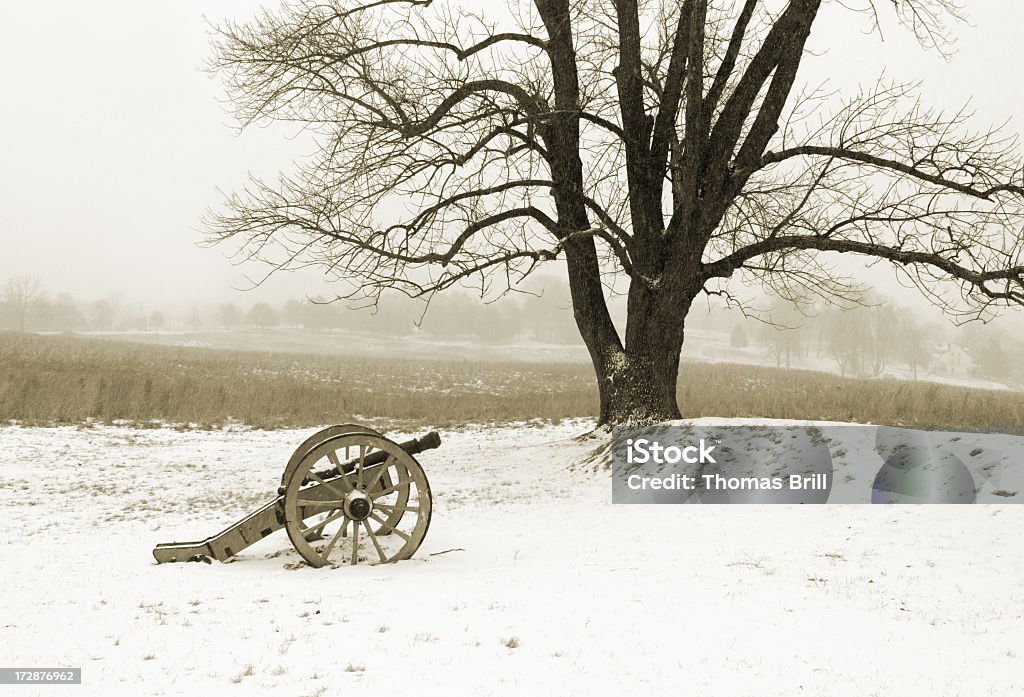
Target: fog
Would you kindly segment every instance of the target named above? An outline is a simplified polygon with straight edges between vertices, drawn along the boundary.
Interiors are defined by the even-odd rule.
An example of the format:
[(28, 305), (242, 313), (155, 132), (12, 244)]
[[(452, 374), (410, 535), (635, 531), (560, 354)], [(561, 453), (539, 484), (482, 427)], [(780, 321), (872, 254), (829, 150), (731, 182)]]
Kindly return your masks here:
[[(240, 134), (220, 103), (224, 95), (216, 79), (201, 69), (210, 52), (207, 20), (250, 17), (264, 4), (256, 1), (144, 3), (106, 0), (83, 3), (64, 0), (44, 3), (4, 3), (0, 8), (0, 25), (6, 29), (0, 47), (5, 94), (0, 103), (0, 122), (4, 143), (0, 173), (0, 281), (15, 275), (34, 277), (49, 294), (67, 293), (87, 301), (112, 296), (128, 303), (178, 307), (235, 300), (248, 303), (331, 293), (316, 272), (274, 276), (262, 288), (244, 293), (263, 272), (259, 268), (234, 266), (225, 256), (227, 249), (200, 247), (202, 211), (221, 200), (218, 191), (240, 186), (249, 172), (271, 176), (313, 147), (307, 138), (283, 128), (254, 128)], [(828, 82), (842, 94), (873, 83), (883, 71), (892, 79), (921, 79), (925, 102), (954, 109), (971, 102), (979, 129), (1008, 121), (1011, 133), (1024, 131), (1024, 90), (1020, 90), (1018, 28), (1024, 25), (1024, 5), (993, 1), (970, 3), (970, 25), (956, 26), (957, 52), (949, 62), (917, 45), (907, 32), (887, 22), (883, 40), (870, 33), (862, 15), (855, 15), (833, 2), (824, 13), (812, 41), (817, 57), (808, 57), (800, 71), (804, 83)], [(912, 306), (917, 295), (894, 284), (888, 268), (878, 267), (865, 277), (882, 292)], [(866, 31), (850, 32), (851, 21)]]

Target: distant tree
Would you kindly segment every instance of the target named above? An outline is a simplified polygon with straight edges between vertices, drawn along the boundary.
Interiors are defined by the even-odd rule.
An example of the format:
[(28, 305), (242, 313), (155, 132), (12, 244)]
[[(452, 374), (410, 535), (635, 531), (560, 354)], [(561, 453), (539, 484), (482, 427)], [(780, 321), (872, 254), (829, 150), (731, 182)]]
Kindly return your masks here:
[(578, 343), (580, 338), (573, 319), (573, 308), (568, 287), (549, 285), (540, 291), (539, 297), (527, 297), (524, 301), (523, 310), (524, 316), (528, 318), (528, 324), (536, 341), (557, 344), (567, 344)]
[(426, 334), (449, 339), (469, 339), (480, 335), (481, 308), (476, 300), (463, 293), (450, 293), (452, 294), (434, 296), (420, 326)]
[(963, 342), (971, 360), (971, 372), (974, 376), (997, 381), (1007, 381), (1012, 373), (1012, 367), (1015, 362), (1012, 357), (1019, 345), (1014, 347), (1013, 342), (1001, 328), (989, 325), (963, 334)]
[[(299, 304), (296, 313), (305, 328), (313, 331), (340, 330), (355, 332), (367, 332), (385, 335), (407, 334), (412, 324), (410, 319), (403, 325), (406, 315), (400, 306), (387, 302), (380, 302), (371, 307), (349, 307), (344, 304), (332, 301), (321, 296), (317, 296)], [(400, 331), (394, 329), (401, 325)]]
[(862, 346), (859, 331), (853, 317), (832, 306), (828, 306), (824, 320), (820, 325), (824, 338), (824, 343), (830, 355), (835, 361), (843, 376), (852, 375), (856, 376), (862, 372)]
[(896, 339), (894, 343), (894, 351), (898, 359), (907, 365), (912, 372), (913, 380), (917, 380), (920, 369), (928, 367), (931, 361), (932, 348), (936, 338), (936, 330), (917, 320), (911, 311), (902, 310), (897, 313), (896, 326)]
[(148, 315), (137, 312), (133, 312), (130, 314), (125, 314), (117, 324), (116, 328), (121, 331), (142, 332), (149, 330), (149, 319)]
[(197, 330), (202, 328), (205, 324), (201, 308), (197, 305), (192, 305), (190, 312), (189, 325), (192, 330)]
[(91, 325), (95, 330), (102, 331), (108, 331), (112, 329), (116, 318), (116, 314), (111, 304), (108, 300), (105, 299), (94, 302), (91, 308)]
[(298, 311), (301, 325), (307, 330), (316, 331), (322, 331), (330, 327), (332, 323), (331, 313), (333, 313), (334, 305), (326, 304), (327, 301), (322, 297), (318, 297), (302, 302)]
[(980, 342), (972, 354), (977, 375), (997, 380), (1005, 378), (1008, 372), (1009, 358), (1008, 352), (1004, 347), (1004, 338), (1000, 336), (989, 336), (984, 342)]
[(3, 300), (15, 317), (19, 333), (25, 331), (26, 321), (32, 308), (43, 296), (39, 280), (26, 276), (17, 276), (6, 281), (3, 293)]
[(221, 306), (218, 312), (218, 316), (222, 327), (225, 329), (231, 329), (239, 325), (242, 321), (242, 311), (233, 303), (228, 303)]
[(246, 324), (262, 328), (277, 326), (279, 322), (278, 313), (266, 302), (257, 303), (246, 313), (245, 320)]
[(434, 296), (423, 316), (421, 327), (425, 334), (453, 339), (501, 342), (513, 340), (522, 333), (523, 312), (518, 301), (512, 298), (504, 298), (494, 303), (485, 303), (478, 297), (463, 292)]
[(51, 318), (52, 328), (59, 331), (73, 331), (81, 329), (87, 325), (86, 320), (73, 297), (67, 293), (61, 293), (56, 296), (51, 308)]
[(770, 314), (770, 321), (763, 324), (760, 329), (758, 338), (761, 343), (766, 346), (775, 362), (776, 367), (791, 368), (793, 359), (805, 355), (804, 338), (804, 326), (808, 318), (803, 315), (795, 305), (775, 296), (776, 303)]
[(807, 352), (807, 326), (818, 320), (819, 310), (807, 304), (799, 305), (791, 302), (775, 294), (768, 294), (771, 305), (765, 314), (768, 321), (763, 322), (759, 328), (757, 338), (758, 342), (767, 348), (777, 367), (792, 367), (794, 358), (803, 357)]
[(799, 329), (781, 328), (765, 325), (762, 335), (763, 340), (775, 362), (776, 367), (792, 368), (792, 359), (799, 349)]
[[(373, 296), (394, 289), (423, 298), (468, 283), (497, 295), (553, 261), (565, 272), (572, 296), (573, 318), (595, 368), (601, 423), (678, 419), (677, 385), (686, 318), (698, 298), (754, 282), (790, 297), (810, 293), (850, 298), (858, 286), (832, 273), (828, 256), (845, 253), (888, 264), (935, 302), (965, 313), (1024, 303), (1024, 186), (1021, 157), (1010, 135), (973, 126), (964, 109), (948, 114), (920, 103), (913, 86), (881, 80), (857, 93), (833, 97), (827, 86), (801, 85), (797, 73), (825, 47), (808, 40), (821, 23), (822, 0), (711, 2), (707, 0), (537, 0), (512, 3), (507, 19), (468, 0), (290, 0), (250, 21), (217, 26), (214, 68), (223, 76), (240, 124), (301, 123), (318, 141), (316, 153), (285, 176), (253, 182), (208, 218), (211, 238), (282, 269), (319, 264), (344, 284), (342, 295)], [(851, 13), (842, 31), (898, 25), (928, 48), (949, 48), (949, 24), (963, 18), (956, 0), (828, 3), (829, 11)], [(607, 283), (615, 275), (627, 286), (627, 319), (621, 334), (608, 306)], [(886, 355), (875, 352), (861, 370), (880, 371)]]
[(294, 299), (289, 299), (281, 306), (280, 316), (283, 322), (290, 327), (295, 328), (301, 327), (305, 325), (304, 302)]
[(165, 325), (165, 319), (161, 312), (155, 309), (149, 317), (148, 324), (150, 329), (158, 330)]
[[(485, 303), (478, 297), (461, 294), (435, 299), (425, 317), (423, 327), (429, 333), (439, 331), (453, 338), (474, 339), (485, 342), (509, 342), (522, 335), (524, 312), (518, 300), (507, 297), (492, 303)], [(438, 314), (445, 315), (443, 322), (438, 322)]]
[(890, 355), (893, 351), (897, 335), (892, 308), (888, 305), (876, 300), (876, 304), (843, 309), (831, 305), (827, 306), (825, 320), (821, 327), (826, 334), (826, 346), (844, 376), (863, 377), (877, 377), (884, 372)]
[(483, 338), (490, 341), (501, 342), (510, 342), (521, 336), (524, 330), (524, 317), (526, 316), (520, 303), (507, 299), (497, 304), (499, 305), (492, 311), (484, 314), (488, 321), (484, 326), (486, 330), (486, 334)]
[(882, 375), (896, 346), (898, 333), (893, 308), (890, 302), (885, 302), (877, 306), (865, 308), (859, 313), (864, 324), (864, 330), (862, 336), (866, 363), (864, 369), (870, 376), (875, 377)]
[[(397, 297), (393, 296), (378, 304), (377, 311), (368, 318), (370, 320), (367, 325), (371, 331), (392, 337), (407, 336), (414, 334), (418, 331), (417, 324), (423, 316), (423, 303), (412, 301), (401, 296)], [(367, 314), (367, 310), (358, 310), (359, 314), (363, 315)], [(354, 313), (345, 313), (349, 315)]]

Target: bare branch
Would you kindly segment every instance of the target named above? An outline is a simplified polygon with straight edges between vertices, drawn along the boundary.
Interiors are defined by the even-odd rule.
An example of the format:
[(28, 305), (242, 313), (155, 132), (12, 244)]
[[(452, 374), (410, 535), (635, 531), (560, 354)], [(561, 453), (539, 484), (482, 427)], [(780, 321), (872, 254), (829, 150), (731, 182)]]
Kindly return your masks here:
[(799, 156), (819, 156), (842, 159), (866, 164), (911, 176), (922, 181), (942, 187), (970, 196), (991, 201), (994, 195), (1001, 193), (1013, 193), (1024, 197), (1024, 186), (1011, 183), (996, 184), (983, 189), (970, 184), (961, 183), (947, 177), (929, 172), (919, 165), (906, 164), (893, 159), (881, 157), (840, 147), (816, 146), (809, 145), (790, 148), (782, 151), (766, 153), (756, 166), (766, 166)]

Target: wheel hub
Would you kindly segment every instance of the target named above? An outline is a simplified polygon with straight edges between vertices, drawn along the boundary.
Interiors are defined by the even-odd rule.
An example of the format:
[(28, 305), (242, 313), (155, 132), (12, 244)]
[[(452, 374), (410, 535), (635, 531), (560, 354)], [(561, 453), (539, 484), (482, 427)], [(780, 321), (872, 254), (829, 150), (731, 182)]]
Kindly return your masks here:
[(373, 506), (372, 501), (366, 493), (358, 490), (354, 490), (348, 494), (345, 500), (344, 507), (345, 514), (351, 519), (357, 521), (362, 521), (367, 519), (373, 511)]

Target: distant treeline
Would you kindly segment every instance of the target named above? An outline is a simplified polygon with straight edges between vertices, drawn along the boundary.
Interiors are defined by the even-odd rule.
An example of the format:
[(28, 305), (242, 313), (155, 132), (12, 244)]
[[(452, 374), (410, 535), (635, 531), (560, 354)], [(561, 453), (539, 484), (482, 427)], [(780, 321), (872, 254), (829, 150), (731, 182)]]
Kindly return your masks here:
[(1024, 386), (1024, 364), (1012, 358), (1024, 352), (1024, 341), (1004, 326), (974, 322), (958, 327), (946, 322), (925, 320), (916, 312), (884, 298), (877, 298), (869, 305), (844, 308), (821, 302), (799, 313), (792, 305), (779, 304), (768, 322), (733, 318), (728, 330), (730, 348), (738, 350), (753, 350), (771, 359), (777, 367), (798, 368), (813, 366), (836, 370), (842, 377), (875, 378), (904, 371), (915, 380), (921, 375), (984, 379), (1019, 388)]
[(510, 296), (488, 304), (461, 289), (435, 296), (429, 303), (394, 295), (382, 298), (376, 306), (355, 307), (343, 301), (329, 302), (329, 298), (291, 299), (279, 304), (230, 302), (217, 305), (197, 306), (185, 312), (156, 309), (147, 309), (113, 298), (83, 302), (64, 292), (51, 297), (35, 279), (16, 276), (4, 283), (0, 299), (0, 331), (57, 332), (84, 332), (201, 331), (246, 328), (300, 328), (312, 331), (343, 330), (369, 332), (389, 336), (422, 335), (487, 342), (530, 340), (551, 343), (574, 343), (580, 340), (573, 319), (567, 289)]
[[(384, 296), (374, 307), (354, 307), (343, 301), (329, 302), (327, 298), (288, 299), (280, 304), (231, 302), (194, 307), (186, 311), (145, 310), (114, 298), (83, 302), (63, 293), (51, 297), (35, 280), (16, 276), (0, 286), (0, 331), (51, 332), (116, 332), (195, 331), (292, 328), (315, 332), (345, 330), (394, 337), (416, 336), (466, 342), (508, 344), (525, 341), (555, 344), (578, 344), (580, 340), (573, 318), (568, 288), (551, 278), (546, 289), (512, 295), (488, 303), (460, 288), (439, 294), (428, 303), (395, 294)], [(725, 305), (716, 298), (696, 304), (686, 319), (687, 340), (683, 351), (711, 351), (716, 360), (772, 362), (778, 367), (813, 368), (855, 378), (877, 377), (905, 370), (907, 377), (923, 375), (980, 378), (1015, 386), (1024, 385), (1024, 363), (1013, 359), (1024, 352), (1024, 341), (1004, 324), (953, 326), (935, 315), (925, 317), (886, 298), (877, 295), (869, 305), (845, 309), (821, 302), (799, 310), (779, 298), (767, 298), (773, 309), (755, 319)], [(702, 347), (709, 334), (723, 337), (734, 354), (722, 356), (714, 341)]]

